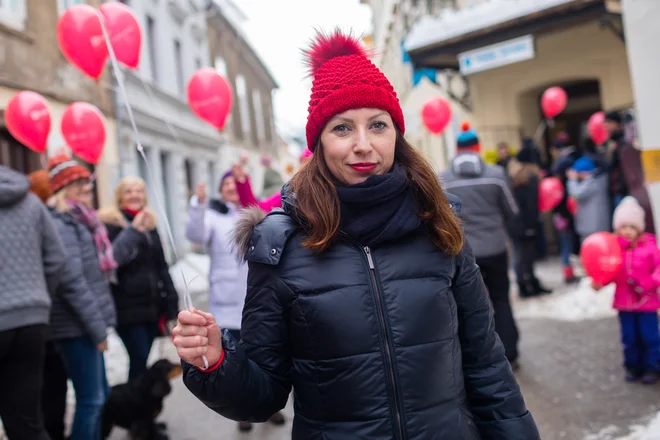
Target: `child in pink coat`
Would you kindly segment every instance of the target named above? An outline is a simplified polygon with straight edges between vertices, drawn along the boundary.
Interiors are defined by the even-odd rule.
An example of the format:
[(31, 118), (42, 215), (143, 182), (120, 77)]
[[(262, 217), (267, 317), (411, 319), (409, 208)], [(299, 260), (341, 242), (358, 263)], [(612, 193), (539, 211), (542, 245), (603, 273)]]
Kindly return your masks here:
[[(619, 311), (619, 316), (627, 381), (634, 381), (640, 379), (646, 384), (656, 383), (660, 370), (660, 336), (657, 311), (660, 307), (658, 292), (660, 285), (660, 253), (654, 235), (645, 233), (645, 212), (635, 198), (629, 196), (623, 199), (614, 212), (613, 226), (623, 253), (623, 266), (613, 282), (616, 286), (613, 307)], [(596, 291), (603, 286), (593, 285)]]

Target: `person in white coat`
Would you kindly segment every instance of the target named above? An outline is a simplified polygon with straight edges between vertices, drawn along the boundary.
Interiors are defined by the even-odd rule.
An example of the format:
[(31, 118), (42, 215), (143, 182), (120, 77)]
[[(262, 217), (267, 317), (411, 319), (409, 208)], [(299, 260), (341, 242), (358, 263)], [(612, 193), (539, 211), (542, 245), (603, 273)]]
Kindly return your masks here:
[[(240, 202), (231, 170), (222, 175), (219, 186), (220, 199), (209, 199), (205, 183), (197, 185), (195, 194), (190, 201), (189, 217), (186, 229), (186, 236), (191, 242), (206, 246), (210, 258), (209, 283), (209, 311), (223, 331), (229, 332), (236, 340), (240, 340), (240, 328), (247, 287), (248, 266), (233, 254), (232, 234), (239, 216)], [(285, 423), (284, 416), (279, 412), (270, 417), (270, 422), (280, 426)], [(252, 429), (252, 424), (247, 422), (239, 422), (239, 430), (248, 431)]]

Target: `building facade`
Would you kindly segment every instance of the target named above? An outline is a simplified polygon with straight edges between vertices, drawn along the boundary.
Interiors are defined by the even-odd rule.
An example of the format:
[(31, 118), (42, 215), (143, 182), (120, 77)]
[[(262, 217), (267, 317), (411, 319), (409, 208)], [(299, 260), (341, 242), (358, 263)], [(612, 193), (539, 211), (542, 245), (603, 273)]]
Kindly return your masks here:
[[(121, 165), (116, 180), (124, 176), (138, 175), (146, 179), (151, 205), (159, 204), (159, 218), (166, 216), (170, 224), (177, 253), (181, 256), (191, 248), (185, 236), (188, 203), (196, 185), (201, 182), (212, 184), (220, 173), (219, 163), (227, 137), (194, 115), (187, 104), (186, 91), (188, 80), (197, 69), (210, 65), (206, 20), (205, 2), (174, 0), (162, 1), (140, 0), (122, 0), (132, 9), (140, 24), (143, 36), (139, 69), (135, 71), (123, 69), (122, 74), (127, 94), (139, 135), (135, 135), (126, 105), (115, 78), (113, 82), (114, 95), (118, 125), (119, 155)], [(170, 259), (175, 255), (168, 240), (164, 240)], [(165, 221), (159, 221), (161, 235), (165, 237)], [(137, 149), (138, 140), (143, 147), (146, 161)]]
[[(67, 105), (76, 101), (86, 101), (96, 106), (104, 113), (107, 133), (103, 157), (95, 169), (97, 202), (101, 205), (112, 201), (113, 169), (117, 168), (116, 131), (108, 75), (102, 76), (98, 82), (88, 78), (65, 60), (58, 47), (56, 32), (58, 18), (70, 4), (82, 3), (82, 0), (14, 0), (0, 2), (0, 163), (26, 173), (42, 168), (44, 160), (14, 139), (6, 129), (2, 112), (11, 98), (22, 89), (34, 91), (47, 98), (52, 120), (52, 127), (48, 145), (48, 153), (65, 145), (60, 130), (61, 117)], [(101, 2), (89, 1), (93, 5)]]
[(467, 79), (474, 123), (480, 135), (482, 148), (493, 149), (500, 140), (517, 147), (522, 136), (534, 136), (543, 118), (539, 101), (544, 90), (552, 86), (562, 86), (568, 93), (568, 106), (538, 140), (542, 146), (547, 146), (558, 131), (566, 130), (576, 144), (586, 138), (586, 122), (591, 114), (600, 110), (625, 110), (633, 106), (633, 96), (621, 16), (621, 3), (617, 0), (488, 0), (443, 16), (420, 21), (407, 37), (406, 48), (414, 64), (420, 67), (451, 70), (459, 73)]
[(277, 88), (277, 83), (263, 62), (249, 43), (242, 30), (242, 23), (246, 18), (236, 4), (229, 0), (213, 0), (208, 3), (207, 21), (210, 57), (211, 62), (219, 73), (228, 79), (234, 92), (232, 113), (224, 130), (227, 137), (227, 147), (225, 156), (221, 158), (222, 169), (228, 169), (243, 153), (248, 155), (247, 168), (250, 173), (255, 191), (259, 192), (263, 182), (263, 169), (260, 164), (260, 157), (265, 154), (273, 157), (275, 168), (282, 173), (282, 162), (279, 152), (279, 141), (276, 129), (273, 108), (273, 94)]

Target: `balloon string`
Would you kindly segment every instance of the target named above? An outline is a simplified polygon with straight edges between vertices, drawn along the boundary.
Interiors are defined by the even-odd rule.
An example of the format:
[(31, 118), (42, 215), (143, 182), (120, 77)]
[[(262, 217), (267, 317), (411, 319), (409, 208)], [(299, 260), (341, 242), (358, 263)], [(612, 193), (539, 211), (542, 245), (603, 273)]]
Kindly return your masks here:
[[(137, 149), (145, 163), (147, 172), (147, 177), (150, 184), (154, 189), (156, 203), (165, 221), (165, 228), (174, 253), (177, 261), (181, 260), (180, 259), (176, 246), (171, 227), (166, 211), (158, 193), (151, 167), (147, 158), (140, 140), (140, 135), (128, 97), (125, 86), (123, 75), (121, 71), (107, 30), (104, 22), (104, 18), (101, 12), (97, 10), (97, 15), (99, 19), (104, 38), (109, 52), (113, 72), (118, 84), (124, 103), (135, 137)], [(184, 284), (184, 307), (191, 312), (194, 308), (191, 296), (182, 266), (181, 273)], [(209, 364), (206, 356), (202, 356), (204, 364), (204, 369), (209, 369)]]
[(534, 138), (535, 142), (540, 145), (540, 141), (543, 134), (548, 126), (548, 122), (546, 119), (542, 119), (535, 133)]

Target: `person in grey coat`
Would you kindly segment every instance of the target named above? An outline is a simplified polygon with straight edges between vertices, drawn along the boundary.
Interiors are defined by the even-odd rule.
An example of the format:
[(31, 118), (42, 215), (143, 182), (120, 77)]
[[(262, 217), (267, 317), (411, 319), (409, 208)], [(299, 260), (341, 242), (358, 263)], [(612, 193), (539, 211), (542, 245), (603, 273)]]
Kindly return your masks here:
[(582, 243), (590, 235), (597, 232), (609, 231), (611, 222), (610, 209), (610, 197), (608, 191), (609, 178), (607, 172), (598, 168), (594, 160), (586, 156), (577, 160), (567, 172), (568, 181), (567, 186), (569, 195), (577, 200), (577, 211), (575, 217), (575, 228)]
[(518, 352), (517, 348), (519, 335), (509, 300), (510, 283), (508, 275), (507, 235), (507, 224), (515, 219), (519, 211), (504, 169), (499, 166), (485, 164), (479, 155), (480, 145), (476, 132), (470, 128), (469, 124), (464, 123), (457, 141), (457, 155), (451, 163), (450, 167), (439, 176), (446, 191), (460, 198), (462, 205), (461, 217), (463, 221), (468, 242), (473, 251), (495, 311), (495, 328), (504, 345), (507, 358), (515, 369)]
[(115, 278), (114, 271), (122, 263), (129, 260), (141, 238), (140, 232), (128, 227), (111, 246), (105, 227), (91, 207), (92, 188), (89, 171), (67, 155), (59, 155), (49, 160), (49, 167), (51, 186), (54, 194), (48, 202), (59, 233), (66, 247), (68, 262), (62, 273), (62, 281), (57, 292), (57, 299), (53, 304), (49, 338), (53, 340), (65, 366), (67, 376), (73, 383), (76, 394), (76, 408), (70, 440), (101, 440), (101, 417), (108, 390), (103, 353), (107, 348), (108, 328), (116, 326), (116, 311), (109, 283)]
[(0, 258), (0, 397), (0, 416), (9, 439), (24, 439), (49, 440), (40, 415), (41, 379), (51, 304), (50, 294), (56, 290), (60, 280), (60, 273), (66, 262), (65, 251), (47, 209), (34, 194), (29, 193), (29, 181), (27, 176), (0, 165)]

